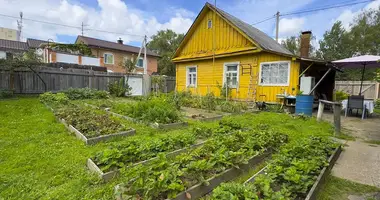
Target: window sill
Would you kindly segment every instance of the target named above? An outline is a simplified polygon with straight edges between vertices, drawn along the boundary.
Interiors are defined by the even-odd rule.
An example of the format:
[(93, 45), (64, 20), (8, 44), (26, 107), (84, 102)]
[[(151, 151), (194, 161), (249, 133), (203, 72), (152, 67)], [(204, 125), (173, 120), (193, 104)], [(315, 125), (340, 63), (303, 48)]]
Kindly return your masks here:
[(187, 85), (187, 88), (196, 88), (196, 86), (194, 85)]
[(288, 84), (259, 84), (259, 86), (266, 86), (281, 87), (287, 87), (290, 85)]

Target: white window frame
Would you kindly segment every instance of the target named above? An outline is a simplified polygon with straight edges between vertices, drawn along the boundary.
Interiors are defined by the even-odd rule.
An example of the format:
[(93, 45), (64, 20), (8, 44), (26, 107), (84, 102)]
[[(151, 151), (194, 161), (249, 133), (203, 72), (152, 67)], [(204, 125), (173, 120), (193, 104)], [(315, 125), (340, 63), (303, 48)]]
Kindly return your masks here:
[[(136, 67), (140, 68), (144, 68), (144, 59), (145, 58), (142, 57), (138, 58), (136, 63)], [(140, 58), (142, 61), (142, 66), (140, 66), (138, 65)]]
[[(104, 64), (114, 64), (115, 62), (115, 57), (113, 53), (105, 52), (103, 55)], [(112, 58), (112, 63), (107, 63), (106, 60), (106, 54), (111, 55), (112, 55), (113, 59)]]
[[(196, 88), (198, 83), (198, 68), (195, 64), (195, 66), (187, 66), (186, 69), (186, 87), (189, 87)], [(189, 81), (189, 72), (190, 74), (189, 69), (191, 68), (195, 68), (196, 70), (195, 74), (196, 76), (195, 84), (190, 84)], [(194, 73), (193, 71), (192, 73)]]
[(225, 85), (226, 79), (227, 66), (230, 65), (237, 65), (237, 82), (236, 86), (228, 86), (231, 88), (239, 88), (240, 78), (240, 62), (226, 62), (228, 63), (224, 63), (223, 72), (223, 86)]
[[(291, 63), (290, 61), (275, 61), (273, 62), (262, 62), (260, 63), (259, 80), (259, 85), (264, 86), (289, 86), (290, 81), (290, 77)], [(261, 82), (262, 76), (262, 66), (265, 64), (272, 64), (275, 63), (277, 64), (282, 63), (287, 63), (288, 65), (288, 70), (287, 83), (285, 84), (271, 84), (263, 83)]]

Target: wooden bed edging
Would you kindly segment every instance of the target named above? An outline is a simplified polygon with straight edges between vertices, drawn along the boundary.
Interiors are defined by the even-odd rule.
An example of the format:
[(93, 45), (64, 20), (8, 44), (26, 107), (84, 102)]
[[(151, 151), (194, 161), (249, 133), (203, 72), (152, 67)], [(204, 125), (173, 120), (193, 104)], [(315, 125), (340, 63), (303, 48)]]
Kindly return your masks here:
[(225, 116), (221, 115), (219, 115), (212, 117), (198, 118), (194, 118), (187, 116), (186, 118), (197, 121), (200, 121), (205, 122), (219, 120), (221, 119)]
[[(117, 170), (115, 170), (107, 172), (103, 172), (95, 163), (90, 157), (87, 161), (87, 166), (89, 169), (91, 171), (97, 174), (106, 182), (110, 181), (110, 180), (119, 175), (119, 171)], [(180, 149), (167, 153), (166, 156), (167, 158), (175, 156), (185, 152), (203, 145), (207, 140), (190, 146), (185, 148)], [(135, 163), (127, 168), (131, 168), (136, 166), (139, 165), (145, 165), (150, 163), (150, 162), (155, 160), (159, 158), (157, 156), (146, 160)]]
[(70, 125), (69, 126), (69, 130), (75, 134), (77, 138), (85, 142), (86, 145), (92, 145), (103, 141), (107, 141), (112, 139), (115, 138), (125, 137), (134, 135), (136, 132), (136, 130), (131, 128), (130, 130), (120, 132), (112, 134), (105, 135), (101, 135), (96, 137), (90, 138), (88, 138), (75, 128), (74, 126)]
[(340, 144), (335, 150), (333, 154), (330, 156), (328, 161), (329, 165), (323, 168), (320, 173), (305, 199), (306, 200), (315, 200), (319, 189), (324, 183), (332, 168), (339, 157), (342, 151), (342, 148)]
[(244, 172), (247, 171), (255, 165), (259, 163), (264, 159), (272, 153), (268, 150), (263, 153), (264, 154), (254, 156), (249, 159), (248, 164), (243, 164), (239, 165), (239, 169), (237, 168), (231, 168), (207, 180), (210, 183), (207, 186), (202, 183), (193, 186), (177, 195), (175, 198), (171, 199), (172, 200), (188, 200), (187, 196), (188, 192), (191, 196), (191, 199), (198, 199), (203, 196), (207, 194), (222, 183), (228, 181), (232, 180)]
[[(309, 190), (308, 194), (305, 199), (306, 200), (315, 200), (319, 189), (320, 189), (321, 185), (323, 185), (327, 176), (328, 176), (332, 168), (339, 157), (342, 150), (342, 148), (340, 144), (335, 150), (328, 160), (329, 165), (328, 166), (323, 168), (320, 173), (313, 185), (311, 189)], [(251, 182), (254, 182), (255, 179), (258, 175), (263, 174), (264, 174), (266, 169), (267, 169), (267, 166), (266, 166), (257, 173), (247, 180), (244, 184)]]

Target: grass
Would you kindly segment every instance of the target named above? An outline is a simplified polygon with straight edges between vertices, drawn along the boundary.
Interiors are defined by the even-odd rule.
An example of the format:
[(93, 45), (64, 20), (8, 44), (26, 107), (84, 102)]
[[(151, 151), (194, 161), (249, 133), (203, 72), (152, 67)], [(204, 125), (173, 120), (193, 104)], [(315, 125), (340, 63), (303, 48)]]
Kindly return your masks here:
[[(118, 143), (118, 141), (107, 143), (100, 143), (93, 146), (85, 146), (83, 142), (68, 133), (64, 126), (56, 121), (53, 113), (49, 110), (34, 97), (19, 97), (18, 99), (2, 100), (0, 106), (0, 199), (113, 199), (114, 186), (124, 181), (123, 176), (108, 183), (103, 183), (97, 176), (90, 173), (86, 167), (86, 160), (97, 152), (103, 150), (113, 143)], [(246, 126), (255, 127), (269, 127), (289, 135), (290, 140), (311, 135), (321, 135), (328, 136), (332, 135), (333, 129), (329, 123), (319, 123), (314, 119), (295, 118), (289, 115), (277, 113), (264, 112), (257, 114), (249, 114), (230, 116), (237, 119)], [(135, 128), (137, 133), (136, 137), (159, 134), (170, 134), (172, 131), (163, 131), (153, 129), (141, 124), (136, 124), (123, 120), (125, 125)], [(206, 123), (189, 121), (189, 127), (173, 131), (190, 131), (192, 127), (202, 124), (212, 127), (218, 126), (218, 122), (212, 122)], [(249, 174), (255, 174), (255, 168)]]
[(330, 175), (326, 180), (326, 184), (322, 186), (319, 193), (318, 192), (317, 200), (347, 200), (349, 195), (361, 195), (369, 193), (378, 192), (380, 192), (380, 188), (378, 188), (353, 182)]
[(374, 111), (374, 113), (379, 114), (380, 114), (380, 108), (375, 108)]

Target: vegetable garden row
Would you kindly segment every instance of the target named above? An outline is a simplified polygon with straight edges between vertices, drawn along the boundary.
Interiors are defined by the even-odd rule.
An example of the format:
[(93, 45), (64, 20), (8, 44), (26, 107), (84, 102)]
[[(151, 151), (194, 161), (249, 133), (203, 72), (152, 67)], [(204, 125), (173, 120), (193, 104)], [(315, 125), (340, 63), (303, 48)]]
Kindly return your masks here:
[[(294, 125), (287, 125), (283, 122), (285, 129), (273, 129), (270, 120), (262, 124), (253, 125), (249, 114), (241, 118), (233, 116), (225, 117), (217, 123), (191, 123), (191, 128), (187, 128), (176, 131), (159, 131), (152, 134), (139, 134), (138, 128), (134, 133), (133, 124), (125, 125), (123, 119), (132, 119), (133, 123), (154, 124), (160, 125), (187, 122), (180, 111), (181, 106), (185, 106), (205, 109), (210, 111), (219, 110), (231, 112), (240, 112), (248, 109), (244, 103), (221, 101), (210, 95), (203, 97), (193, 97), (188, 93), (184, 93), (154, 96), (137, 99), (108, 99), (108, 95), (98, 91), (83, 89), (73, 89), (69, 92), (55, 94), (47, 93), (40, 96), (41, 101), (53, 109), (57, 117), (82, 134), (88, 139), (95, 138), (113, 139), (108, 147), (92, 155), (87, 162), (90, 170), (94, 171), (107, 181), (118, 176), (122, 184), (116, 185), (116, 199), (197, 199), (206, 195), (208, 199), (304, 199), (314, 184), (323, 168), (329, 164), (328, 160), (338, 145), (324, 137), (311, 137), (296, 133), (285, 131), (286, 128), (297, 129)], [(263, 173), (253, 176), (247, 184), (231, 182), (238, 176), (244, 175), (253, 167), (271, 156)], [(233, 108), (223, 108), (226, 104), (231, 104)], [(126, 132), (130, 133), (126, 135), (118, 134)], [(84, 99), (102, 99), (98, 100), (82, 100)], [(132, 136), (125, 139), (119, 137)]]

